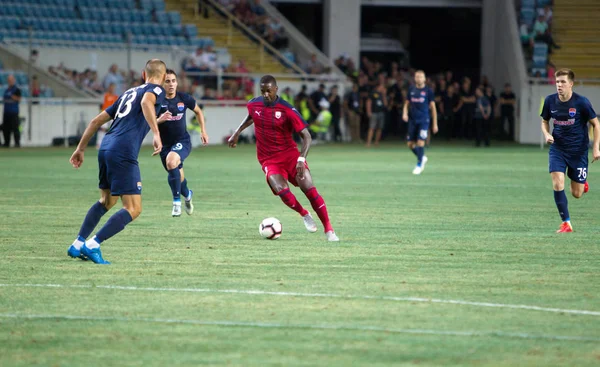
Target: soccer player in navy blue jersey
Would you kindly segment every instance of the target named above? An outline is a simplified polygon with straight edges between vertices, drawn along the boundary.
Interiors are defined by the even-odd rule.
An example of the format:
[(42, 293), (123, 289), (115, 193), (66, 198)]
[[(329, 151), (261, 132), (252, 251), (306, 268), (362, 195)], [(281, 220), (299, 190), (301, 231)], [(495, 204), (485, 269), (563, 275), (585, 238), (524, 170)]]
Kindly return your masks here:
[[(84, 152), (90, 139), (102, 125), (109, 121), (114, 120), (103, 141), (98, 152), (100, 199), (89, 210), (80, 229), (78, 236), (68, 250), (68, 255), (72, 257), (92, 260), (95, 264), (109, 264), (102, 256), (100, 248), (101, 243), (123, 230), (125, 226), (140, 215), (142, 208), (141, 196), (142, 181), (137, 160), (142, 143), (149, 130), (153, 131), (153, 155), (159, 154), (163, 148), (157, 121), (158, 112), (166, 94), (162, 86), (165, 79), (166, 64), (157, 58), (148, 61), (142, 74), (145, 84), (129, 89), (111, 106), (94, 118), (87, 127), (75, 151), (69, 159), (74, 168), (80, 168), (84, 160)], [(113, 214), (92, 239), (86, 240), (104, 215), (116, 204), (120, 196), (124, 208)]]
[(192, 201), (193, 191), (189, 190), (183, 169), (184, 160), (188, 157), (192, 149), (190, 136), (187, 131), (186, 114), (187, 109), (193, 110), (201, 127), (201, 139), (203, 144), (208, 144), (209, 138), (206, 132), (204, 116), (193, 97), (186, 93), (177, 92), (177, 75), (173, 70), (167, 69), (164, 86), (166, 93), (165, 101), (161, 106), (160, 116), (158, 120), (160, 133), (163, 145), (160, 155), (163, 166), (168, 173), (168, 181), (173, 197), (172, 217), (177, 217), (181, 216), (181, 196), (183, 195), (185, 203), (185, 210), (188, 215), (192, 215), (194, 208)]
[[(562, 224), (556, 233), (573, 232), (569, 214), (567, 197), (564, 191), (565, 171), (571, 182), (570, 190), (573, 197), (580, 198), (589, 188), (587, 181), (589, 139), (588, 130), (588, 121), (594, 128), (593, 149), (593, 162), (600, 159), (600, 125), (590, 101), (585, 97), (573, 92), (574, 72), (569, 69), (559, 69), (555, 74), (557, 93), (547, 96), (544, 102), (541, 115), (542, 119), (541, 129), (549, 146), (549, 171), (551, 175), (553, 185), (555, 202), (562, 220)], [(553, 124), (553, 130), (550, 134), (549, 126), (551, 120)]]
[(409, 148), (417, 157), (417, 164), (412, 173), (416, 175), (421, 174), (428, 160), (424, 153), (424, 148), (428, 135), (430, 121), (432, 124), (432, 131), (435, 135), (438, 132), (437, 115), (434, 92), (425, 84), (426, 79), (424, 71), (418, 70), (415, 74), (415, 85), (409, 88), (408, 95), (403, 108), (403, 120), (408, 123), (407, 144)]

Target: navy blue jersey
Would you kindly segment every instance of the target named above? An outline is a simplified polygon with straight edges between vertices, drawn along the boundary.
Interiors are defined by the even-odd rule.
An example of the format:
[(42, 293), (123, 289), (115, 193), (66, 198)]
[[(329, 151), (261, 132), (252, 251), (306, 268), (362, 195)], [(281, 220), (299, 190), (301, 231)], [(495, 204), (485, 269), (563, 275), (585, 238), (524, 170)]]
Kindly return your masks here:
[(159, 114), (160, 115), (166, 112), (167, 110), (171, 112), (172, 116), (170, 120), (159, 124), (159, 129), (163, 146), (164, 147), (168, 147), (184, 140), (191, 140), (188, 132), (187, 131), (186, 109), (194, 110), (196, 106), (196, 102), (194, 98), (188, 94), (177, 92), (175, 96), (171, 99), (166, 98), (162, 104)]
[(587, 125), (588, 127), (588, 121), (596, 117), (595, 111), (586, 97), (573, 93), (571, 99), (566, 102), (561, 102), (557, 93), (546, 96), (541, 115), (542, 119), (553, 123), (553, 129), (552, 134), (554, 141), (550, 149), (558, 149), (564, 152), (571, 153), (586, 153), (588, 149), (589, 139)]
[(426, 120), (430, 120), (430, 113), (429, 108), (430, 102), (435, 102), (435, 97), (433, 92), (430, 87), (425, 86), (424, 88), (418, 88), (412, 85), (409, 89), (408, 99), (410, 103), (409, 104), (409, 115), (411, 119), (417, 121)]
[(5, 90), (3, 98), (4, 104), (4, 113), (19, 114), (19, 102), (13, 99), (12, 95), (20, 97), (21, 95), (21, 90), (15, 85), (11, 86), (13, 87), (9, 87)]
[(109, 130), (102, 141), (100, 150), (105, 150), (118, 151), (124, 158), (136, 160), (143, 141), (150, 129), (148, 124), (143, 114), (141, 103), (144, 94), (149, 93), (156, 95), (155, 109), (157, 114), (164, 101), (166, 92), (161, 86), (154, 84), (144, 84), (137, 87), (132, 88), (123, 93), (113, 105), (106, 109), (106, 112), (114, 119)]

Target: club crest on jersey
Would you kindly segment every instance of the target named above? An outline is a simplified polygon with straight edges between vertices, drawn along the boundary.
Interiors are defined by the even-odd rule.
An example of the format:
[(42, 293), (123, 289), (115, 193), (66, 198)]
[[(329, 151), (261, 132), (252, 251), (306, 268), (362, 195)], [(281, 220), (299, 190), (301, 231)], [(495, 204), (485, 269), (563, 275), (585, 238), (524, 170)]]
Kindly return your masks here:
[(576, 114), (576, 109), (574, 108), (569, 108), (569, 115), (570, 117), (574, 117)]
[(424, 91), (422, 91), (420, 92), (421, 96), (425, 96), (426, 94), (426, 92)]
[(179, 102), (178, 104), (177, 102), (177, 107), (179, 111), (183, 111), (185, 107), (183, 102)]
[(275, 113), (275, 117), (278, 119), (282, 118), (281, 117), (281, 111), (276, 111)]

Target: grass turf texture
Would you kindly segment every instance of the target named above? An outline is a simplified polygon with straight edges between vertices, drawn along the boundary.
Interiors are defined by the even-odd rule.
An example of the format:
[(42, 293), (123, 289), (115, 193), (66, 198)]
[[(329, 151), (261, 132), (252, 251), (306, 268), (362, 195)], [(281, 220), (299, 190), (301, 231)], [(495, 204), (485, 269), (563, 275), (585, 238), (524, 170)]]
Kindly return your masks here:
[[(482, 149), (460, 146), (436, 146), (427, 152), (430, 160), (422, 176), (412, 176), (415, 156), (399, 144), (368, 150), (360, 146), (316, 146), (311, 151), (309, 162), (316, 186), (324, 198), (341, 243), (326, 243), (321, 225), (318, 233), (306, 233), (301, 218), (273, 196), (255, 159), (254, 146), (243, 145), (234, 150), (223, 147), (197, 148), (185, 163), (186, 174), (197, 207), (193, 217), (172, 218), (170, 190), (160, 161), (146, 149), (140, 154), (144, 210), (140, 218), (102, 246), (104, 257), (113, 264), (101, 267), (65, 256), (89, 207), (98, 199), (96, 150), (88, 149), (83, 167), (77, 171), (68, 164), (71, 149), (1, 150), (0, 155), (2, 219), (0, 223), (0, 322), (0, 366), (68, 366), (283, 365), (420, 365), (510, 366), (597, 365), (600, 361), (600, 316), (473, 305), (424, 302), (381, 297), (416, 297), (579, 310), (600, 311), (600, 274), (599, 225), (595, 210), (600, 204), (600, 171), (590, 163), (590, 191), (581, 201), (568, 197), (575, 233), (559, 235), (554, 233), (560, 223), (547, 170), (547, 152), (538, 148), (513, 146)], [(257, 228), (262, 218), (275, 216), (283, 222), (283, 236), (274, 242), (260, 238)], [(317, 218), (301, 191), (292, 189), (300, 201)], [(15, 284), (58, 284), (66, 287), (22, 287)], [(584, 337), (593, 340), (562, 340), (556, 336)], [(226, 292), (222, 290), (265, 291), (257, 294)], [(115, 208), (102, 219), (100, 226), (115, 212)], [(103, 286), (138, 287), (119, 290)], [(322, 296), (265, 292), (310, 293)]]

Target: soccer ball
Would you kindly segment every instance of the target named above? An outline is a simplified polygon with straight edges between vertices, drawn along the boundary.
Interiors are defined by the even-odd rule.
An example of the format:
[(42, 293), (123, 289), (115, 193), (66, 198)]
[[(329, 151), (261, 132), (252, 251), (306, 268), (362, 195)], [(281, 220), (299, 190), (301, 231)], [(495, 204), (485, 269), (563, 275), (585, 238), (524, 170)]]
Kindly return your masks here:
[(280, 237), (282, 233), (282, 225), (280, 221), (275, 218), (271, 217), (263, 220), (259, 226), (259, 233), (262, 237), (267, 239), (272, 240), (276, 239)]

